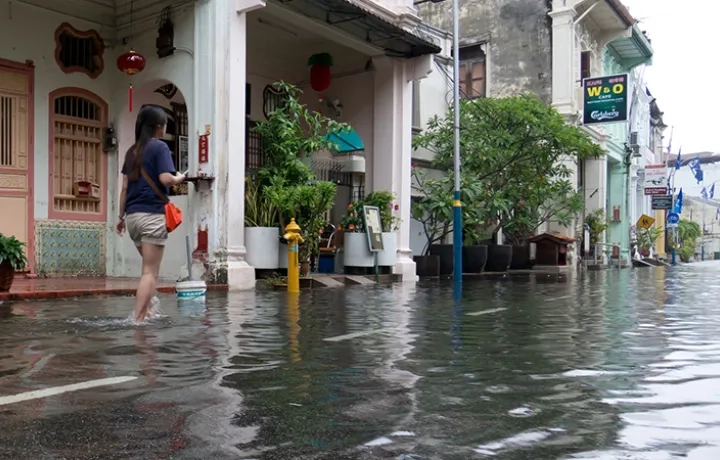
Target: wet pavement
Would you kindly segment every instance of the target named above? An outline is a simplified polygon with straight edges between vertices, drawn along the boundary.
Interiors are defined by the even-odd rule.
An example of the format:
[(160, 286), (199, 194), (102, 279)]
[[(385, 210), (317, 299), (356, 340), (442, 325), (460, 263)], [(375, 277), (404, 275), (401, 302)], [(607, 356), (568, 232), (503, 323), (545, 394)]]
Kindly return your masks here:
[[(161, 297), (167, 316), (142, 327), (124, 321), (133, 305), (131, 298), (85, 299), (0, 305), (0, 459), (143, 459), (288, 459), (367, 460), (485, 459), (718, 460), (720, 450), (720, 263), (709, 262), (678, 267), (596, 272), (578, 280), (535, 274), (466, 281), (462, 298), (454, 302), (451, 285), (440, 282), (307, 292), (295, 303), (280, 291), (242, 294), (209, 293), (206, 310), (195, 304), (179, 305), (171, 295)], [(64, 387), (99, 380), (103, 386), (88, 388)], [(30, 395), (25, 393), (45, 389), (47, 395)]]

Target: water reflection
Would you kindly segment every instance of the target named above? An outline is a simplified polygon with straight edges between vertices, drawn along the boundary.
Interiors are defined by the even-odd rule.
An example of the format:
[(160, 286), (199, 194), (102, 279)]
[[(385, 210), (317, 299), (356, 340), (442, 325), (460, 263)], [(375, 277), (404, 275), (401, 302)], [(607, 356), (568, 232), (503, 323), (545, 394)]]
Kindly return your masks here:
[(112, 299), (12, 305), (0, 318), (0, 394), (11, 394), (109, 376), (140, 376), (133, 384), (38, 399), (16, 406), (0, 406), (0, 458), (320, 459), (469, 459), (473, 458), (534, 459), (720, 459), (720, 338), (720, 306), (714, 300), (720, 293), (720, 264), (705, 263), (679, 267), (597, 272), (578, 277), (539, 275), (507, 276), (465, 281), (460, 298), (454, 297), (453, 285), (442, 282), (311, 291), (292, 297), (281, 291), (209, 296), (206, 309), (174, 304), (174, 298), (163, 298), (168, 317), (138, 329), (123, 322), (133, 299)]

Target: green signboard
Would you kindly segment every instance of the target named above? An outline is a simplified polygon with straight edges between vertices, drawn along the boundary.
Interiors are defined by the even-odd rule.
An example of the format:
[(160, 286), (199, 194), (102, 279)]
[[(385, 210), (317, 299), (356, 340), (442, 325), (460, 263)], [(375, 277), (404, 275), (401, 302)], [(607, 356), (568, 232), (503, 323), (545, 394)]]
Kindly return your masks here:
[(604, 123), (625, 122), (628, 118), (628, 74), (610, 76), (589, 78), (583, 80), (583, 123), (587, 125)]

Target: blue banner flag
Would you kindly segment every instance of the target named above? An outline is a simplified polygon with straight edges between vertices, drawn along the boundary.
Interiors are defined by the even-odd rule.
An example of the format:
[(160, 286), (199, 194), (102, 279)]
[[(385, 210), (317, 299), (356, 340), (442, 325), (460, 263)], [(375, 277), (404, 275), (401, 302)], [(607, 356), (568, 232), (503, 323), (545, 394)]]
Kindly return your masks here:
[(708, 194), (705, 187), (704, 186), (701, 192), (701, 196), (703, 198), (701, 199), (708, 200)]
[(710, 189), (709, 195), (709, 199), (713, 199), (714, 197), (715, 183), (713, 183)]
[(674, 212), (678, 214), (681, 214), (683, 205), (683, 193), (682, 188), (681, 188), (675, 202), (675, 207)]
[(696, 157), (689, 162), (689, 166), (694, 175), (697, 182), (699, 185), (703, 180), (703, 172), (701, 168), (701, 165), (699, 157)]
[(677, 158), (676, 160), (675, 169), (678, 170), (681, 168), (681, 162), (682, 164), (681, 155), (681, 147), (678, 152)]

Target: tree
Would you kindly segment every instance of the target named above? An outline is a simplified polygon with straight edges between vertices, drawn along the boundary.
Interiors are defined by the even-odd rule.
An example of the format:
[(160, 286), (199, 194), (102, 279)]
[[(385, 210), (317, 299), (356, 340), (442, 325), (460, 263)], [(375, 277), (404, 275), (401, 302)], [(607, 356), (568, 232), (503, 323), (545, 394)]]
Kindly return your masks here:
[(278, 222), (282, 231), (293, 216), (302, 230), (302, 235), (305, 241), (301, 248), (299, 256), (302, 263), (317, 255), (320, 233), (326, 224), (327, 211), (332, 207), (336, 193), (336, 184), (317, 180), (310, 166), (311, 155), (320, 150), (337, 151), (339, 146), (326, 136), (333, 132), (346, 132), (350, 129), (349, 125), (337, 122), (317, 112), (310, 110), (298, 101), (302, 92), (299, 88), (284, 82), (278, 82), (273, 85), (276, 92), (282, 95), (282, 103), (268, 115), (267, 119), (258, 123), (253, 129), (261, 136), (263, 145), (263, 165), (252, 179), (257, 182), (257, 188), (260, 192), (255, 199), (269, 202), (277, 210)]
[[(345, 132), (350, 129), (349, 125), (337, 122), (319, 113), (309, 109), (298, 101), (302, 91), (295, 86), (284, 82), (277, 82), (272, 85), (276, 92), (283, 95), (283, 103), (270, 113), (266, 119), (258, 123), (253, 129), (261, 136), (263, 145), (263, 165), (257, 172), (253, 179), (258, 181), (263, 196), (269, 187), (290, 187), (312, 185), (316, 179), (310, 165), (311, 155), (320, 150), (337, 151), (338, 145), (326, 136), (332, 132)], [(283, 227), (292, 216), (281, 212), (279, 224)]]
[(677, 227), (679, 248), (678, 253), (683, 262), (690, 262), (696, 251), (697, 241), (702, 235), (702, 231), (698, 223), (685, 219), (680, 219)]
[[(477, 201), (462, 205), (478, 207), (478, 220), (495, 234), (501, 227), (511, 243), (518, 244), (531, 235), (544, 223), (553, 220), (568, 226), (582, 208), (583, 198), (573, 179), (573, 172), (578, 160), (601, 157), (604, 151), (580, 129), (567, 124), (559, 113), (532, 95), (526, 94), (507, 98), (486, 98), (461, 102), (461, 149), (462, 175), (480, 181), (482, 185)], [(445, 171), (450, 171), (453, 163), (453, 115), (451, 109), (445, 117), (430, 119), (427, 130), (415, 137), (414, 146), (429, 149), (436, 154), (434, 166)]]

